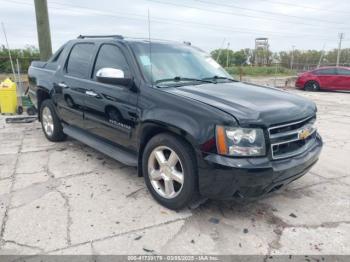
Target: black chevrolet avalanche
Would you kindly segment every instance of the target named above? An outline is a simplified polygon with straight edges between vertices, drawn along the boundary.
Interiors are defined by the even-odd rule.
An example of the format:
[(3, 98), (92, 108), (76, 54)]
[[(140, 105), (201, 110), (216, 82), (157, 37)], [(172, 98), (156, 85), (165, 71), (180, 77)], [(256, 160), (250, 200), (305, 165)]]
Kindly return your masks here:
[(30, 96), (37, 107), (44, 134), (51, 141), (63, 141), (67, 135), (82, 142), (127, 165), (138, 167), (138, 174), (143, 177), (152, 196), (161, 204), (170, 209), (181, 209), (200, 198), (230, 199), (255, 198), (270, 193), (303, 176), (317, 162), (323, 144), (315, 126), (317, 109), (314, 103), (302, 97), (271, 87), (252, 85), (235, 80), (211, 57), (189, 43), (178, 43), (124, 38), (120, 36), (80, 36), (64, 44), (47, 62), (33, 62), (29, 68)]

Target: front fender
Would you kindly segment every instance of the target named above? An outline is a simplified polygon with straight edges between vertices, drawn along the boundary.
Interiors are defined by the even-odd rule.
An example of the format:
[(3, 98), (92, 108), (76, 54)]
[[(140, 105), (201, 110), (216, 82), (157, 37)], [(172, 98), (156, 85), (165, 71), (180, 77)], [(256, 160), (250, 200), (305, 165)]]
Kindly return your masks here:
[(145, 127), (149, 128), (150, 124), (157, 126), (162, 129), (179, 135), (188, 141), (196, 151), (203, 151), (201, 147), (209, 141), (212, 141), (215, 136), (215, 126), (219, 124), (224, 125), (232, 125), (236, 123), (234, 118), (228, 114), (220, 110), (206, 104), (184, 97), (164, 91), (160, 89), (150, 88), (143, 88), (138, 102), (140, 109), (141, 107), (140, 121), (138, 137), (144, 137)]
[(210, 127), (203, 128), (203, 123), (193, 118), (192, 116), (171, 110), (152, 110), (145, 115), (143, 121), (141, 125), (141, 133), (144, 133), (145, 130), (157, 126), (183, 137), (195, 148), (197, 148), (203, 143), (209, 139), (214, 135), (214, 125), (208, 126)]

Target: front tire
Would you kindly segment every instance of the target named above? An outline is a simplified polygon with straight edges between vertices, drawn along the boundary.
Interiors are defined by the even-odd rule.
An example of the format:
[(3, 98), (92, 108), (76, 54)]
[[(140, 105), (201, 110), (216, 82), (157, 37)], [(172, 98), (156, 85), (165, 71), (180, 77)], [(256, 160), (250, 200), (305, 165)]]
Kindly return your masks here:
[(53, 104), (52, 100), (48, 99), (42, 102), (40, 110), (40, 118), (43, 131), (47, 139), (53, 142), (58, 142), (62, 141), (66, 139), (66, 135), (63, 132), (63, 128), (60, 120), (58, 116), (57, 115), (54, 104)]
[(320, 90), (320, 86), (319, 86), (318, 82), (314, 81), (310, 81), (306, 83), (304, 87), (305, 92), (306, 91), (310, 91), (315, 92)]
[(184, 141), (179, 138), (169, 134), (160, 134), (152, 138), (147, 144), (143, 153), (142, 162), (142, 169), (146, 185), (151, 194), (156, 201), (166, 207), (173, 210), (178, 210), (190, 205), (197, 197), (197, 169), (195, 156), (192, 148)]

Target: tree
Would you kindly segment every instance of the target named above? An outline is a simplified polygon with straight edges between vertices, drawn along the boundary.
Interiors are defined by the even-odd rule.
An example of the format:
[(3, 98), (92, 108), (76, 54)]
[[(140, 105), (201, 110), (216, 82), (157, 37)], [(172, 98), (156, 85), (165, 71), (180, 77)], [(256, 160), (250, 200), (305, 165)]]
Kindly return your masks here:
[(229, 58), (228, 65), (228, 66), (232, 66), (233, 62), (233, 57), (234, 53), (232, 50), (228, 49), (217, 49), (211, 52), (211, 54), (212, 58), (218, 62), (221, 66), (226, 67), (227, 65), (227, 57)]
[(242, 48), (240, 51), (234, 52), (233, 57), (233, 61), (234, 65), (239, 66), (244, 65), (248, 64), (247, 63), (248, 58), (244, 50)]
[(249, 52), (243, 49), (239, 51), (235, 52), (233, 50), (227, 49), (216, 49), (211, 52), (211, 54), (212, 58), (216, 60), (221, 66), (226, 67), (227, 67), (227, 57), (229, 58), (228, 61), (228, 67), (234, 66), (246, 65), (249, 57)]
[[(34, 60), (38, 60), (39, 58), (39, 53), (38, 49), (32, 46), (27, 46), (23, 49), (12, 49), (11, 52), (12, 58), (15, 62), (18, 58), (21, 69), (21, 72), (26, 73), (30, 65), (30, 63)], [(8, 55), (8, 50), (4, 45), (0, 47), (0, 73), (11, 73), (12, 70), (11, 67), (10, 61)]]

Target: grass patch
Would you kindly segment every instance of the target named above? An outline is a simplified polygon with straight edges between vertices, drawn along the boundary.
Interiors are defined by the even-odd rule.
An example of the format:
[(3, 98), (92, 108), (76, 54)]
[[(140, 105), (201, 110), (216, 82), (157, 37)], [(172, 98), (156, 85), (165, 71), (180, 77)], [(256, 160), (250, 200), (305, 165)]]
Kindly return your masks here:
[[(243, 76), (273, 76), (277, 75), (281, 76), (296, 75), (296, 71), (292, 70), (282, 67), (277, 67), (277, 71), (275, 66), (264, 66), (258, 67), (252, 66), (254, 67), (248, 66), (242, 66), (242, 72)], [(225, 68), (228, 73), (232, 75), (236, 76), (240, 74), (240, 68), (236, 66), (232, 67)]]

